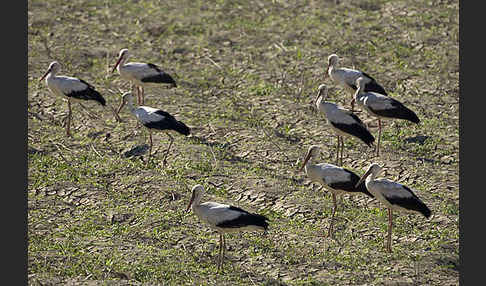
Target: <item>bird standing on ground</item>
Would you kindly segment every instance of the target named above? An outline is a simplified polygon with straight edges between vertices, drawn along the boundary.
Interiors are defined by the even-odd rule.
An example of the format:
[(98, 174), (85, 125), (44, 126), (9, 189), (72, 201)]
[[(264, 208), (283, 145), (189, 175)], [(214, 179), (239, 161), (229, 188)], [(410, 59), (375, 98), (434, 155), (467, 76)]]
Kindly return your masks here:
[(365, 184), (358, 184), (360, 177), (356, 174), (349, 170), (330, 164), (323, 163), (317, 164), (311, 162), (319, 155), (320, 147), (316, 145), (309, 146), (309, 148), (300, 171), (304, 169), (308, 177), (313, 181), (323, 186), (331, 192), (333, 201), (333, 210), (331, 220), (328, 231), (328, 236), (333, 237), (333, 222), (337, 207), (337, 203), (336, 196), (342, 194), (354, 194), (361, 193), (373, 198), (373, 195), (366, 189)]
[[(348, 68), (338, 68), (339, 57), (335, 54), (331, 54), (328, 58), (328, 66), (324, 75), (324, 79), (328, 75), (332, 80), (351, 92), (352, 96), (357, 89), (356, 82), (356, 78), (363, 77), (369, 79), (369, 83), (364, 91), (370, 91), (377, 92), (384, 95), (388, 95), (384, 89), (381, 85), (376, 82), (376, 80), (369, 75), (361, 71)], [(352, 97), (351, 106), (351, 111), (353, 111), (355, 99)]]
[(214, 230), (218, 232), (220, 237), (219, 244), (220, 246), (218, 270), (222, 268), (223, 264), (226, 245), (224, 234), (230, 232), (236, 232), (248, 230), (250, 231), (255, 230), (267, 231), (268, 227), (268, 218), (262, 215), (251, 213), (237, 207), (225, 204), (214, 202), (209, 202), (201, 203), (201, 199), (205, 188), (201, 185), (195, 185), (192, 189), (192, 194), (186, 210), (187, 212), (191, 208), (198, 218), (210, 226)]
[(387, 251), (391, 253), (391, 238), (393, 222), (392, 221), (392, 212), (393, 210), (406, 212), (419, 213), (428, 219), (431, 215), (431, 211), (414, 193), (410, 188), (401, 184), (385, 179), (375, 179), (382, 170), (382, 169), (377, 163), (372, 163), (364, 175), (360, 179), (356, 185), (359, 186), (364, 180), (367, 189), (374, 197), (388, 208), (388, 218), (389, 222), (388, 229), (388, 237), (386, 247)]
[(71, 105), (73, 101), (77, 102), (86, 110), (88, 109), (82, 105), (80, 101), (83, 100), (92, 100), (96, 101), (104, 107), (106, 104), (106, 100), (101, 95), (93, 86), (81, 79), (65, 76), (58, 76), (57, 73), (60, 70), (61, 66), (57, 61), (53, 61), (44, 75), (38, 80), (41, 81), (45, 78), (48, 89), (55, 95), (61, 96), (67, 99), (68, 107), (68, 111), (66, 129), (66, 135), (71, 137), (70, 128), (72, 117), (72, 109)]
[(175, 80), (168, 74), (155, 64), (149, 63), (145, 63), (133, 62), (125, 63), (129, 56), (128, 49), (122, 49), (119, 53), (119, 57), (112, 71), (113, 72), (117, 69), (121, 77), (126, 80), (132, 83), (132, 90), (136, 88), (137, 92), (139, 106), (144, 104), (144, 85), (151, 83), (164, 83), (169, 84), (173, 87), (177, 87)]
[(358, 105), (365, 109), (368, 113), (370, 115), (378, 118), (378, 122), (379, 132), (376, 153), (378, 157), (381, 138), (381, 118), (402, 119), (418, 124), (420, 121), (417, 115), (411, 110), (395, 99), (376, 92), (370, 92), (364, 91), (369, 82), (369, 79), (361, 77), (355, 81), (358, 88), (355, 93), (354, 97)]
[(168, 131), (172, 130), (186, 136), (190, 134), (190, 128), (182, 122), (177, 120), (170, 114), (162, 110), (146, 106), (141, 106), (135, 107), (133, 104), (133, 95), (129, 92), (123, 95), (121, 104), (117, 111), (118, 114), (123, 107), (127, 103), (130, 111), (137, 119), (137, 120), (149, 130), (150, 146), (149, 156), (151, 155), (153, 143), (152, 136), (152, 130), (158, 130), (165, 131), (170, 140), (169, 146), (165, 153), (163, 163), (165, 167), (168, 154), (174, 139), (169, 133)]
[[(355, 137), (359, 139), (367, 145), (371, 147), (375, 139), (357, 115), (347, 110), (337, 106), (336, 104), (326, 101), (327, 95), (328, 93), (326, 85), (321, 84), (318, 89), (318, 94), (315, 101), (318, 110), (325, 114), (326, 117), (337, 137), (337, 149), (336, 164), (338, 164), (339, 152), (341, 155), (340, 163), (342, 166), (342, 161), (344, 145), (344, 136), (349, 137)], [(341, 152), (339, 146), (341, 140)]]

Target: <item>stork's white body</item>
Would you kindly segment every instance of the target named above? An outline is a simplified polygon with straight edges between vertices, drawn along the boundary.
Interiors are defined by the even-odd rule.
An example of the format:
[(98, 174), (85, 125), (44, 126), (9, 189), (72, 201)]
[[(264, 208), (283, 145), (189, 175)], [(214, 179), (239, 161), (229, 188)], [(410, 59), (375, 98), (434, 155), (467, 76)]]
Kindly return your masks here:
[(347, 137), (351, 137), (355, 136), (336, 127), (333, 125), (339, 124), (352, 126), (353, 125), (358, 125), (366, 129), (366, 127), (361, 120), (358, 120), (356, 115), (349, 111), (340, 107), (333, 103), (324, 101), (320, 98), (317, 103), (318, 110), (325, 114), (326, 119), (330, 123), (335, 123), (330, 125), (334, 132), (341, 136)]
[(256, 225), (249, 225), (241, 226), (237, 228), (218, 227), (218, 225), (226, 221), (230, 221), (234, 220), (243, 215), (246, 215), (246, 212), (242, 212), (237, 210), (233, 210), (230, 205), (213, 202), (207, 202), (196, 205), (194, 204), (192, 208), (197, 217), (207, 224), (213, 229), (220, 233), (238, 232), (242, 231), (265, 230), (263, 227)]
[(334, 66), (330, 66), (328, 73), (331, 79), (343, 87), (347, 90), (353, 93), (355, 92), (355, 89), (351, 87), (355, 85), (356, 79), (363, 76), (363, 72), (357, 70), (346, 68), (338, 68)]
[(132, 62), (126, 63), (129, 56), (128, 49), (122, 49), (119, 54), (119, 57), (112, 72), (116, 69), (122, 78), (130, 82), (131, 82), (133, 88), (137, 89), (138, 100), (138, 104), (141, 105), (144, 103), (144, 86), (152, 83), (156, 84), (165, 83), (171, 84), (173, 87), (177, 86), (173, 78), (168, 74), (164, 72), (161, 68), (154, 64), (150, 63), (146, 63)]
[(386, 207), (397, 211), (411, 213), (416, 213), (421, 214), (421, 212), (417, 210), (411, 209), (406, 208), (401, 205), (397, 204), (393, 204), (390, 202), (391, 198), (405, 200), (415, 200), (416, 196), (413, 192), (401, 184), (387, 179), (375, 179), (370, 176), (366, 180), (365, 184), (370, 193), (372, 193), (375, 198), (386, 206)]
[(388, 229), (388, 237), (386, 247), (387, 251), (391, 253), (391, 239), (393, 222), (392, 224), (393, 217), (392, 214), (393, 210), (404, 212), (410, 212), (422, 214), (424, 217), (429, 218), (431, 214), (431, 210), (417, 197), (411, 189), (401, 184), (385, 179), (376, 179), (376, 176), (381, 172), (382, 168), (376, 163), (372, 163), (358, 183), (359, 184), (366, 178), (365, 184), (368, 191), (379, 201), (385, 205), (388, 210), (388, 218), (389, 222)]
[(177, 132), (186, 136), (190, 134), (190, 128), (186, 126), (183, 122), (177, 120), (170, 114), (162, 110), (155, 108), (147, 106), (141, 106), (135, 107), (133, 103), (133, 97), (131, 93), (125, 93), (122, 98), (122, 103), (118, 109), (118, 114), (125, 104), (128, 103), (128, 107), (130, 111), (137, 119), (141, 123), (149, 130), (150, 148), (149, 152), (149, 156), (151, 155), (152, 151), (153, 142), (152, 137), (152, 129), (163, 131), (165, 131), (170, 140), (169, 146), (165, 153), (163, 163), (165, 167), (167, 156), (173, 143), (174, 139), (167, 131), (172, 130)]
[(220, 236), (220, 261), (218, 267), (218, 269), (222, 267), (224, 258), (225, 244), (224, 234), (231, 232), (248, 231), (257, 230), (266, 231), (268, 227), (267, 218), (264, 216), (257, 214), (250, 213), (242, 209), (230, 205), (213, 202), (209, 202), (201, 203), (202, 194), (204, 190), (203, 185), (195, 185), (192, 190), (192, 195), (187, 208), (187, 212), (191, 208), (198, 218), (205, 223), (218, 232)]
[(317, 145), (310, 146), (310, 147), (304, 160), (303, 166), (308, 177), (313, 181), (323, 186), (331, 192), (333, 201), (333, 210), (331, 220), (329, 227), (328, 236), (333, 236), (333, 222), (337, 207), (337, 203), (336, 196), (346, 193), (347, 194), (353, 194), (360, 193), (368, 195), (369, 197), (373, 197), (366, 189), (363, 183), (356, 187), (359, 180), (359, 176), (349, 170), (330, 164), (325, 163), (313, 164), (312, 160), (318, 156), (320, 149)]
[(305, 166), (305, 171), (310, 180), (323, 186), (327, 189), (333, 193), (337, 195), (347, 193), (343, 190), (339, 189), (335, 189), (330, 186), (335, 183), (342, 182), (350, 181), (351, 175), (342, 168), (334, 165), (325, 163), (312, 164), (309, 160)]
[(378, 141), (376, 151), (377, 157), (379, 154), (380, 143), (381, 137), (381, 118), (400, 119), (407, 120), (417, 124), (421, 121), (416, 114), (397, 100), (377, 92), (369, 91), (364, 91), (370, 80), (366, 78), (361, 77), (356, 80), (356, 84), (358, 87), (354, 95), (354, 99), (358, 105), (362, 107), (372, 116), (377, 117), (379, 130)]
[(57, 61), (55, 61), (50, 64), (48, 69), (45, 74), (41, 77), (40, 82), (45, 78), (46, 84), (51, 93), (62, 97), (67, 100), (68, 106), (68, 112), (66, 128), (66, 132), (67, 136), (71, 136), (70, 129), (72, 113), (71, 102), (74, 101), (78, 102), (82, 107), (86, 109), (79, 101), (82, 100), (95, 100), (103, 106), (106, 106), (106, 101), (94, 87), (82, 80), (77, 78), (65, 76), (56, 76), (61, 67)]
[(377, 117), (382, 117), (375, 111), (384, 111), (394, 109), (393, 102), (397, 100), (390, 97), (374, 92), (356, 92), (355, 98), (357, 105), (361, 107), (367, 111), (370, 116)]
[[(327, 95), (327, 85), (321, 84), (318, 89), (319, 90), (316, 103), (317, 109), (324, 114), (331, 127), (337, 136), (337, 141), (336, 164), (339, 162), (339, 153), (341, 153), (341, 165), (342, 163), (344, 145), (344, 138), (339, 137), (354, 137), (360, 140), (368, 146), (372, 146), (375, 139), (374, 138), (365, 125), (357, 115), (350, 111), (342, 108), (333, 103), (326, 101)], [(340, 149), (340, 140), (342, 146)]]
[(118, 66), (117, 65), (117, 70), (122, 78), (130, 82), (135, 85), (140, 86), (144, 86), (151, 83), (149, 82), (143, 82), (142, 79), (147, 78), (153, 77), (158, 75), (158, 72), (145, 63), (133, 62), (125, 63), (122, 60)]
[[(48, 88), (52, 93), (61, 97), (67, 100), (66, 95), (70, 94), (73, 92), (77, 92), (82, 91), (88, 88), (88, 85), (87, 85), (77, 78), (65, 76), (57, 76), (50, 72), (45, 78), (46, 84)], [(73, 98), (74, 100), (78, 100), (77, 98)]]

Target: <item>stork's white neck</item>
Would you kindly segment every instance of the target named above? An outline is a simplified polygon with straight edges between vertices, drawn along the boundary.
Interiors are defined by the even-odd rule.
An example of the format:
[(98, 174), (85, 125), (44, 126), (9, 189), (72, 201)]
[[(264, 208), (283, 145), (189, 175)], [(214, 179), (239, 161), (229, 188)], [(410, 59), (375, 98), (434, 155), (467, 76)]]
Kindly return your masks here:
[(134, 114), (136, 108), (135, 108), (133, 100), (133, 96), (129, 96), (127, 99), (127, 105), (130, 111), (130, 112)]
[(361, 86), (358, 86), (357, 90), (355, 91), (354, 98), (356, 99), (360, 97), (362, 93), (362, 92), (364, 89), (363, 84), (359, 85)]
[(377, 176), (379, 172), (379, 170), (373, 169), (370, 175), (366, 178), (365, 183), (366, 187), (371, 181), (374, 181)]

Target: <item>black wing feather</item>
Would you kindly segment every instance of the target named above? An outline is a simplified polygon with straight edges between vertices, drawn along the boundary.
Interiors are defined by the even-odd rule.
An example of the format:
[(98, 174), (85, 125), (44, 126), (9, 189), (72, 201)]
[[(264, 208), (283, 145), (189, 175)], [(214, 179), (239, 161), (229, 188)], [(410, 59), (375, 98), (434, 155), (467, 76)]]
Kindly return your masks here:
[(73, 91), (68, 94), (66, 94), (66, 96), (82, 100), (94, 100), (98, 102), (103, 106), (107, 105), (106, 104), (106, 101), (98, 91), (96, 91), (94, 87), (85, 81), (81, 79), (79, 79), (79, 81), (87, 85), (87, 88), (83, 90), (77, 91)]
[(394, 99), (390, 98), (391, 102), (391, 104), (393, 108), (380, 110), (374, 110), (373, 108), (369, 107), (370, 110), (377, 115), (383, 117), (394, 118), (407, 120), (417, 124), (421, 121), (420, 120), (416, 114), (411, 110), (405, 106), (400, 102)]
[(376, 139), (374, 137), (367, 128), (361, 123), (362, 124), (357, 123), (353, 124), (342, 124), (331, 122), (330, 122), (334, 127), (358, 138), (363, 142), (370, 147)]
[(393, 196), (393, 194), (385, 196), (386, 200), (391, 204), (400, 206), (409, 210), (413, 210), (419, 212), (427, 218), (429, 218), (431, 214), (431, 210), (413, 193), (411, 189), (406, 186), (402, 186), (408, 191), (409, 191), (412, 196), (408, 197), (403, 197)]
[(240, 208), (231, 205), (228, 209), (236, 211), (241, 212), (241, 215), (240, 215), (234, 219), (224, 221), (216, 225), (217, 227), (228, 228), (237, 228), (252, 225), (263, 227), (266, 231), (268, 227), (267, 219), (269, 218), (259, 214), (250, 213)]
[(163, 71), (157, 66), (156, 65), (151, 63), (147, 63), (148, 66), (153, 69), (157, 71), (157, 74), (149, 77), (142, 78), (141, 80), (142, 82), (157, 83), (166, 83), (171, 84), (175, 87), (177, 86), (175, 81), (170, 75)]
[(352, 178), (348, 181), (342, 182), (336, 182), (329, 184), (328, 184), (331, 188), (341, 190), (343, 190), (347, 192), (360, 192), (365, 194), (372, 198), (374, 198), (374, 197), (367, 189), (364, 182), (363, 182), (357, 187), (354, 186), (359, 182), (360, 178), (358, 175), (351, 171), (346, 169), (344, 169), (344, 171), (350, 174), (350, 178)]
[(190, 128), (182, 122), (176, 119), (170, 114), (162, 110), (158, 110), (154, 112), (164, 117), (162, 120), (149, 122), (144, 123), (144, 126), (148, 128), (162, 130), (173, 130), (181, 134), (186, 135), (186, 136), (190, 134)]

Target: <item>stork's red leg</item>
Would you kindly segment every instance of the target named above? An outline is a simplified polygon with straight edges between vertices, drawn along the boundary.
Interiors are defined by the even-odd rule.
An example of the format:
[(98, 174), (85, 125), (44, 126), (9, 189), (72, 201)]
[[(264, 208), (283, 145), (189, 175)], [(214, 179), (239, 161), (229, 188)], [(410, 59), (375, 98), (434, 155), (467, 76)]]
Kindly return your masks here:
[(343, 158), (344, 144), (344, 137), (341, 137), (341, 144), (340, 159), (340, 164), (342, 167), (343, 162)]
[(392, 211), (389, 207), (388, 212), (389, 219), (388, 232), (387, 246), (387, 250), (390, 254), (392, 252), (391, 247), (392, 229), (393, 225), (392, 218)]
[(338, 164), (339, 158), (339, 147), (340, 137), (339, 135), (335, 136), (337, 137), (337, 142), (336, 157), (336, 164)]
[(167, 161), (167, 157), (174, 140), (174, 138), (168, 133), (166, 133), (168, 136), (170, 140), (169, 146), (165, 153), (163, 161), (163, 166), (165, 166)]
[(333, 204), (333, 209), (332, 213), (331, 220), (329, 227), (328, 233), (328, 237), (333, 237), (334, 230), (333, 229), (333, 225), (335, 213), (336, 213), (337, 205), (336, 195), (334, 193), (330, 193), (332, 194)]
[(379, 151), (381, 139), (381, 134), (382, 132), (381, 127), (382, 129), (381, 124), (381, 120), (382, 119), (378, 118), (379, 131), (378, 140), (377, 147), (377, 151), (376, 155), (379, 156)]
[(149, 130), (150, 144), (149, 157), (151, 156), (152, 152), (153, 141), (152, 138), (152, 132), (153, 131)]
[(218, 270), (220, 270), (222, 266), (223, 248), (223, 234), (220, 233), (220, 238), (219, 245), (220, 243), (219, 251), (218, 268)]
[(68, 98), (68, 115), (67, 120), (66, 133), (68, 137), (71, 137), (70, 131), (70, 127), (72, 114), (71, 102)]
[(141, 105), (144, 105), (144, 87), (142, 86), (140, 86), (141, 92)]

